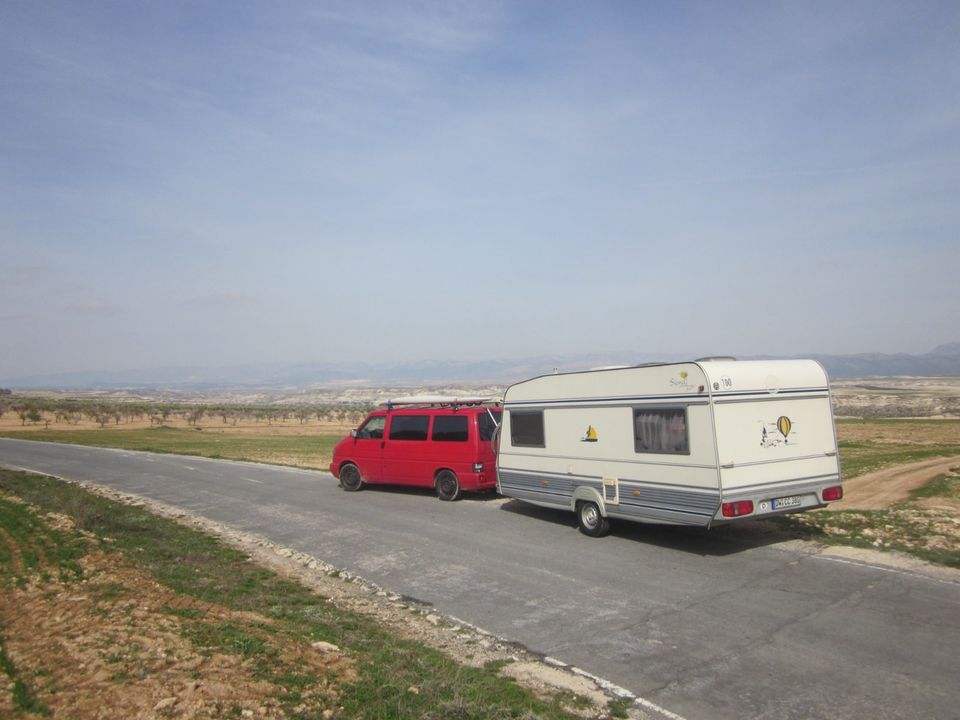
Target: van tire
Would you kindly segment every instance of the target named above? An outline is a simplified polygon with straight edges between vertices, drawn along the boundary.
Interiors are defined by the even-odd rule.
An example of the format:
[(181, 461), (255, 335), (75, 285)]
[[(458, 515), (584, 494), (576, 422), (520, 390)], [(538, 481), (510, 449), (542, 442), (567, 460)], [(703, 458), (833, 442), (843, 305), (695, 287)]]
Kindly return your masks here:
[(610, 528), (610, 523), (608, 519), (603, 517), (597, 504), (590, 501), (582, 501), (577, 503), (576, 509), (578, 521), (579, 529), (583, 534), (592, 537), (602, 537), (608, 533)]
[(461, 489), (456, 474), (449, 470), (443, 470), (437, 474), (435, 482), (436, 491), (439, 499), (446, 501), (455, 501), (461, 497)]
[(356, 465), (347, 462), (340, 470), (340, 486), (347, 491), (358, 491), (365, 485), (360, 472)]

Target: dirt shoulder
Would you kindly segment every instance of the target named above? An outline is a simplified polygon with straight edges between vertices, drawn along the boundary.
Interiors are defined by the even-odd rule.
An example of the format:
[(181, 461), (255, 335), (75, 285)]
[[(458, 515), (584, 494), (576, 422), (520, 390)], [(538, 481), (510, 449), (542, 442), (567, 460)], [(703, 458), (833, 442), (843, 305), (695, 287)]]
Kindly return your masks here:
[(844, 481), (844, 499), (830, 506), (831, 510), (876, 510), (889, 508), (894, 504), (908, 500), (910, 491), (922, 486), (934, 478), (960, 468), (960, 455), (953, 457), (922, 461), (888, 468), (856, 477)]

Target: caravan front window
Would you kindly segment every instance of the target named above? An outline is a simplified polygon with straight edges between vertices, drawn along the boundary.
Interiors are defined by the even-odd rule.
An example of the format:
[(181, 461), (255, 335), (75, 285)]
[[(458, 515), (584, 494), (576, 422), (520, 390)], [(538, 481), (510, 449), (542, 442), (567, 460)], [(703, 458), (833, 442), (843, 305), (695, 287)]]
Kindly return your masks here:
[(639, 453), (656, 453), (689, 454), (689, 444), (687, 426), (686, 408), (634, 408), (635, 451)]
[(543, 415), (543, 411), (510, 411), (511, 441), (512, 446), (545, 447)]

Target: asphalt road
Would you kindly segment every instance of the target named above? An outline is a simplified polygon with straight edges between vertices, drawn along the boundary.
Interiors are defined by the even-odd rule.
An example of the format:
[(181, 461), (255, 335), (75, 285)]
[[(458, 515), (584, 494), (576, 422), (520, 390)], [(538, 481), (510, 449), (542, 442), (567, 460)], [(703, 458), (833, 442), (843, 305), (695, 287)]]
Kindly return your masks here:
[(0, 439), (0, 464), (93, 482), (174, 505), (317, 557), (396, 592), (428, 602), (437, 609), (607, 679), (688, 720), (735, 718), (960, 718), (960, 583), (826, 556), (800, 544), (771, 544), (772, 538), (746, 528), (728, 527), (713, 531), (621, 524), (606, 539), (588, 539), (576, 530), (574, 516), (496, 498), (444, 503), (427, 493), (409, 490), (370, 490), (346, 494), (329, 474), (251, 464)]

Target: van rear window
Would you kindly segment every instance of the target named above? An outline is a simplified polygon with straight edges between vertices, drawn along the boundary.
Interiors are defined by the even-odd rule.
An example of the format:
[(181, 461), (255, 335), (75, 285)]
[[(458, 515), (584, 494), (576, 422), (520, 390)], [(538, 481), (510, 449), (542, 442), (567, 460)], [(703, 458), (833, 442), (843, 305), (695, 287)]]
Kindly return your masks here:
[(501, 410), (490, 410), (478, 414), (478, 420), (479, 436), (481, 441), (490, 441), (496, 428), (501, 421)]
[(434, 420), (432, 439), (435, 441), (446, 442), (466, 442), (468, 438), (468, 417), (465, 415), (457, 415), (447, 416), (437, 415)]
[(394, 440), (408, 440), (423, 441), (427, 440), (428, 433), (429, 419), (429, 415), (394, 415), (391, 420), (389, 435), (389, 439)]

